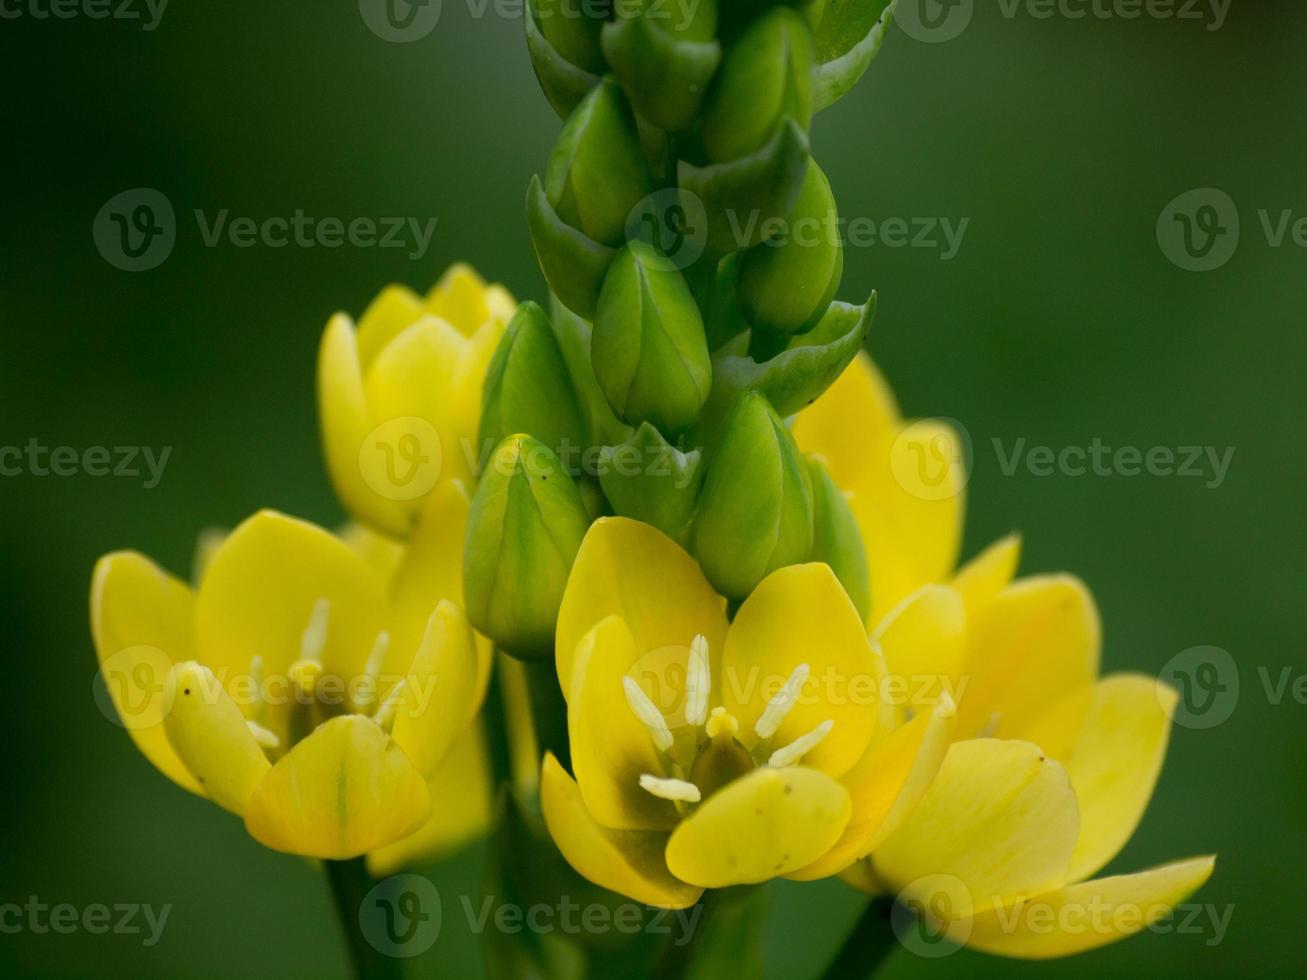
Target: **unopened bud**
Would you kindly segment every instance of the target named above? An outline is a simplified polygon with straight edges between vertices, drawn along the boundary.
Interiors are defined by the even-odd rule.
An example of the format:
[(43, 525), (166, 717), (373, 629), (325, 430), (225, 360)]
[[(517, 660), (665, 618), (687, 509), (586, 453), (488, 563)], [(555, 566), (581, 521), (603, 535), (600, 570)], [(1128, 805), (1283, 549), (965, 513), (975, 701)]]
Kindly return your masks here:
[(870, 610), (870, 581), (867, 557), (859, 526), (846, 496), (834, 481), (820, 459), (809, 456), (808, 463), (814, 498), (814, 538), (811, 560), (829, 564), (865, 623)]

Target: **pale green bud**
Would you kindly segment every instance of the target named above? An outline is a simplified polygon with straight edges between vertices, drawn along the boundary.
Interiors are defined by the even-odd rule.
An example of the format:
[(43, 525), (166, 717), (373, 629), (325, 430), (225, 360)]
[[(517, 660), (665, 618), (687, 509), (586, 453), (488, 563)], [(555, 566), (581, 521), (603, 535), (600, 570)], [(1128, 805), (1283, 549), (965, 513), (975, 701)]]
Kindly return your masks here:
[(608, 270), (597, 304), (591, 347), (592, 364), (596, 378), (613, 411), (630, 425), (648, 422), (670, 436), (682, 432), (695, 422), (710, 390), (712, 370), (701, 314), (681, 271), (647, 244), (637, 239), (618, 252)]
[(730, 410), (711, 458), (693, 530), (695, 552), (707, 577), (719, 592), (735, 600), (743, 600), (766, 575), (780, 567), (807, 561), (812, 551), (814, 528), (814, 498), (808, 469), (788, 429), (767, 400), (756, 392), (745, 392)]
[(604, 447), (600, 456), (599, 481), (616, 514), (652, 525), (674, 539), (680, 539), (689, 528), (704, 477), (700, 451), (682, 452), (672, 445), (652, 426), (644, 423), (630, 438), (620, 445)]
[(541, 33), (559, 55), (570, 64), (593, 74), (602, 74), (606, 68), (599, 41), (601, 29), (606, 21), (611, 4), (600, 0), (530, 0), (534, 5), (534, 19)]
[(513, 435), (501, 442), (480, 477), (469, 515), (463, 557), (464, 599), (470, 623), (504, 650), (524, 660), (552, 656), (555, 625), (568, 575), (590, 521), (578, 489), (550, 448), (527, 435)]
[(870, 608), (870, 583), (868, 561), (860, 530), (847, 498), (831, 477), (820, 459), (809, 456), (808, 463), (814, 498), (814, 538), (811, 560), (827, 563), (841, 582), (863, 621), (868, 619)]

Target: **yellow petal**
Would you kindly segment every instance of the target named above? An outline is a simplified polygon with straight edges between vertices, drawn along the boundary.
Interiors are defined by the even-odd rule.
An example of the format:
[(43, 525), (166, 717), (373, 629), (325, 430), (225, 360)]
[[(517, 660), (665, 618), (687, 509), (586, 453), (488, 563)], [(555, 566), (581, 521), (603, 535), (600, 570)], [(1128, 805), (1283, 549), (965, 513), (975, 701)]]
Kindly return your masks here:
[(803, 765), (839, 778), (864, 753), (876, 724), (876, 706), (879, 700), (876, 665), (859, 616), (830, 567), (822, 562), (780, 568), (761, 582), (740, 609), (730, 628), (714, 688), (723, 706), (740, 721), (740, 739), (748, 746), (755, 742), (754, 726), (772, 699), (802, 663), (811, 669), (797, 700), (771, 738), (770, 749), (784, 747), (829, 720), (835, 723), (829, 734), (803, 757)]
[(358, 343), (359, 359), (365, 371), (371, 365), (378, 353), (397, 336), (423, 316), (425, 311), (422, 301), (412, 290), (402, 285), (392, 284), (381, 291), (358, 320)]
[(363, 560), (339, 539), (315, 525), (271, 511), (262, 511), (241, 524), (227, 539), (213, 559), (196, 599), (197, 658), (212, 669), (234, 691), (233, 680), (249, 677), (252, 657), (261, 657), (263, 674), (270, 699), (262, 722), (285, 742), (288, 716), (295, 699), (288, 693), (287, 668), (300, 657), (302, 637), (319, 598), (328, 601), (327, 632), (321, 657), (325, 672), (347, 684), (360, 675), (388, 615), (380, 582)]
[(408, 509), (399, 502), (376, 492), (376, 478), (370, 479), (360, 462), (360, 454), (375, 426), (368, 408), (363, 385), (363, 371), (353, 325), (344, 314), (332, 318), (323, 335), (318, 358), (317, 389), (321, 434), (327, 466), (333, 487), (346, 510), (357, 519), (393, 535), (407, 535), (410, 519)]
[(891, 680), (890, 692), (895, 703), (906, 704), (918, 709), (929, 708), (945, 693), (957, 699), (963, 693), (961, 682), (966, 650), (966, 612), (961, 595), (949, 586), (929, 585), (922, 588), (905, 599), (879, 624), (873, 637), (884, 653)]
[(821, 456), (835, 482), (843, 489), (856, 492), (865, 487), (875, 450), (892, 442), (900, 424), (899, 412), (888, 384), (865, 352), (860, 352), (831, 387), (813, 404), (798, 414), (793, 425), (794, 436), (804, 453), (814, 453)]
[(341, 527), (337, 532), (342, 541), (364, 560), (383, 584), (391, 582), (405, 554), (405, 545), (394, 539), (375, 532), (366, 525), (350, 522)]
[(427, 295), (426, 304), (428, 312), (445, 320), (454, 326), (465, 336), (470, 336), (491, 316), (485, 280), (467, 263), (457, 263), (450, 266)]
[(1092, 596), (1082, 582), (1069, 575), (1050, 575), (1021, 579), (1002, 591), (969, 622), (967, 668), (969, 682), (960, 705), (958, 731), (963, 738), (985, 731), (1004, 738), (1028, 738), (1027, 729), (1058, 700), (1093, 682), (1098, 672), (1101, 637), (1099, 615)]
[(414, 864), (440, 859), (487, 834), (492, 823), (494, 788), (492, 782), (491, 764), (484, 726), (476, 723), (458, 737), (428, 783), (432, 806), (430, 818), (413, 834), (368, 855), (368, 869), (374, 877), (386, 877)]
[(170, 744), (209, 797), (220, 806), (239, 815), (245, 812), (249, 798), (271, 767), (251, 732), (241, 711), (208, 668), (191, 660), (174, 666), (168, 680), (166, 698), (171, 708), (164, 723)]
[(625, 830), (668, 830), (680, 819), (674, 804), (649, 793), (638, 784), (640, 775), (666, 776), (666, 766), (656, 750), (649, 730), (630, 707), (624, 689), (625, 678), (638, 659), (635, 643), (623, 620), (611, 615), (595, 627), (577, 646), (568, 710), (568, 724), (573, 769), (588, 811), (601, 826)]
[(666, 863), (676, 877), (706, 888), (759, 883), (809, 865), (838, 841), (852, 814), (849, 792), (838, 782), (822, 772), (802, 767), (774, 769), (763, 767), (739, 778), (709, 797), (673, 833), (667, 845)]
[(1177, 696), (1171, 688), (1151, 677), (1135, 674), (1120, 674), (1107, 677), (1094, 686), (1090, 710), (1065, 763), (1079, 802), (1081, 830), (1069, 873), (1071, 880), (1080, 880), (1098, 871), (1119, 852), (1136, 828), (1152, 794), (1164, 760)]
[[(569, 692), (575, 648), (582, 637), (602, 619), (614, 613), (622, 618), (630, 630), (640, 656), (658, 660), (659, 651), (680, 651), (681, 667), (695, 635), (702, 634), (708, 639), (711, 656), (720, 656), (727, 629), (724, 601), (713, 591), (696, 562), (670, 538), (650, 526), (624, 518), (600, 518), (588, 530), (572, 568), (559, 613), (556, 634), (556, 665), (563, 692)], [(654, 697), (661, 708), (671, 711), (670, 698)], [(658, 672), (672, 675), (672, 668)]]
[(587, 880), (637, 901), (660, 908), (681, 909), (693, 906), (704, 890), (680, 881), (668, 870), (664, 856), (668, 837), (667, 833), (612, 830), (599, 825), (587, 811), (578, 788), (552, 754), (546, 754), (541, 772), (541, 807), (546, 824), (555, 843), (570, 865)]
[(1078, 835), (1079, 823), (1074, 792), (1063, 768), (1030, 743), (984, 739), (953, 743), (932, 785), (906, 821), (871, 855), (877, 877), (910, 900), (930, 897), (917, 893), (923, 888), (935, 888), (935, 877), (947, 876), (967, 892), (966, 908), (977, 911), (1061, 886)]
[(94, 569), (90, 593), (90, 613), (92, 634), (104, 684), (121, 721), (139, 750), (165, 775), (191, 792), (203, 792), (171, 747), (162, 724), (165, 714), (164, 684), (173, 664), (190, 658), (193, 653), (193, 596), (190, 589), (143, 556), (133, 552), (119, 552), (102, 557)]
[(473, 720), (480, 707), (479, 695), (480, 657), (474, 633), (462, 608), (444, 599), (431, 616), (422, 642), (396, 693), (392, 737), (424, 776), (429, 777), (434, 773), (453, 742)]
[(910, 722), (882, 738), (875, 739), (854, 768), (840, 780), (852, 794), (852, 817), (838, 843), (818, 860), (788, 876), (797, 880), (814, 880), (836, 874), (871, 852), (902, 824), (927, 790), (943, 762), (949, 747), (955, 713), (951, 701), (919, 714)]
[(1168, 864), (1137, 873), (1094, 880), (1061, 888), (1010, 908), (997, 908), (955, 925), (951, 932), (970, 947), (998, 955), (1028, 959), (1043, 959), (1070, 955), (1103, 946), (1131, 935), (1162, 919), (1206, 882), (1214, 867), (1214, 857), (1208, 856)]
[(1021, 561), (1021, 534), (1010, 534), (995, 542), (960, 568), (953, 578), (953, 586), (960, 594), (969, 614), (974, 615), (983, 606), (1010, 585)]
[(418, 829), (429, 816), (430, 796), (426, 783), (403, 751), (370, 718), (354, 715), (337, 717), (319, 727), (275, 764), (249, 798), (245, 816), (247, 829), (257, 841), (275, 850), (319, 858), (340, 860), (355, 857), (396, 842)]

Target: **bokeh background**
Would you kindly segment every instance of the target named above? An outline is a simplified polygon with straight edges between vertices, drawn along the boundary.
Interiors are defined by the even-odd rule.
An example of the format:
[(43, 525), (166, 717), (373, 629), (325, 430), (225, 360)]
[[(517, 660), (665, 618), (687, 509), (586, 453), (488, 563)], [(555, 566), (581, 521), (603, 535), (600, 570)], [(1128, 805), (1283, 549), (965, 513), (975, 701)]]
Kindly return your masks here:
[[(416, 44), (388, 44), (369, 31), (353, 2), (171, 5), (154, 32), (120, 20), (16, 18), (0, 22), (5, 170), (0, 277), (0, 445), (174, 447), (161, 483), (147, 491), (139, 478), (0, 477), (0, 579), (4, 772), (0, 811), (0, 901), (172, 903), (164, 939), (148, 950), (133, 936), (0, 934), (0, 973), (9, 976), (343, 976), (343, 959), (322, 880), (311, 865), (258, 848), (222, 811), (173, 789), (96, 709), (85, 597), (93, 560), (107, 550), (136, 546), (185, 575), (199, 527), (232, 524), (263, 505), (331, 524), (340, 518), (318, 452), (312, 378), (319, 334), (333, 310), (359, 311), (387, 281), (426, 288), (449, 261), (465, 258), (524, 298), (544, 298), (523, 220), (523, 193), (560, 127), (531, 77), (520, 20), (463, 0), (446, 0), (438, 29)], [(1157, 793), (1140, 829), (1111, 870), (1131, 870), (1195, 853), (1220, 852), (1216, 874), (1196, 900), (1234, 909), (1227, 935), (1152, 935), (1052, 965), (1002, 962), (964, 951), (933, 962), (899, 951), (884, 977), (1301, 976), (1307, 706), (1268, 695), (1262, 679), (1305, 673), (1304, 616), (1307, 249), (1268, 244), (1256, 211), (1307, 216), (1306, 11), (1301, 3), (1235, 0), (1219, 31), (1205, 21), (1004, 16), (1003, 5), (977, 2), (970, 27), (948, 43), (922, 44), (897, 29), (856, 91), (814, 123), (815, 147), (846, 216), (970, 219), (962, 247), (950, 261), (931, 248), (849, 248), (842, 297), (881, 293), (871, 346), (910, 414), (950, 416), (965, 425), (976, 451), (969, 493), (968, 554), (1015, 527), (1026, 534), (1025, 570), (1074, 569), (1094, 588), (1105, 619), (1105, 667), (1158, 671), (1181, 650), (1212, 643), (1235, 656), (1243, 683), (1237, 710), (1211, 730), (1177, 729)], [(414, 261), (403, 250), (205, 247), (190, 213), (411, 217), (439, 220), (430, 253)], [(994, 447), (1030, 444), (1236, 447), (1223, 485), (1192, 478), (1005, 475)], [(854, 893), (830, 883), (774, 887), (767, 939), (767, 977), (800, 977), (827, 955), (858, 911)], [(141, 185), (160, 189), (175, 205), (181, 226), (174, 254), (153, 272), (119, 272), (97, 253), (90, 227), (111, 196)], [(1178, 193), (1216, 186), (1237, 202), (1244, 235), (1231, 262), (1212, 273), (1185, 272), (1167, 260), (1154, 234), (1158, 214)], [(422, 966), (431, 976), (476, 976), (477, 942), (447, 913), (444, 937)], [(477, 888), (479, 851), (432, 872), (446, 896)]]

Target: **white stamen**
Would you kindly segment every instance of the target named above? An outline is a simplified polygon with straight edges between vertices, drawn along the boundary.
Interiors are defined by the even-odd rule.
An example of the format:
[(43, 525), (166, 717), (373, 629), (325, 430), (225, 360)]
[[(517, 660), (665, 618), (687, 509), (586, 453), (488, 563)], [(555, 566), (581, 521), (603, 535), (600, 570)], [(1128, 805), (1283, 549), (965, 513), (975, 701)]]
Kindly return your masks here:
[(684, 780), (659, 778), (649, 774), (642, 774), (639, 779), (639, 783), (642, 788), (651, 794), (662, 799), (678, 802), (697, 803), (701, 800), (701, 793), (698, 787), (692, 783)]
[(388, 732), (393, 725), (397, 708), (404, 700), (404, 695), (406, 684), (406, 679), (402, 679), (395, 686), (385, 701), (373, 716), (374, 722), (384, 730)]
[(280, 747), (281, 742), (277, 735), (253, 720), (247, 720), (246, 725), (259, 746), (266, 749), (276, 749)]
[(781, 689), (770, 701), (767, 707), (754, 725), (755, 734), (762, 740), (773, 736), (797, 700), (799, 693), (809, 674), (810, 668), (807, 663), (801, 663), (794, 670)]
[(1001, 712), (994, 712), (987, 721), (982, 730), (978, 733), (977, 738), (989, 738), (993, 737), (997, 730), (1001, 720)]
[(708, 652), (708, 640), (700, 633), (694, 637), (691, 645), (686, 680), (685, 703), (686, 723), (695, 726), (703, 725), (707, 718), (708, 700), (711, 687), (711, 676)]
[(375, 703), (378, 693), (378, 678), (389, 645), (390, 635), (384, 630), (378, 633), (371, 652), (366, 662), (363, 675), (358, 686), (356, 702), (360, 708), (369, 707)]
[(300, 659), (321, 662), (321, 655), (326, 643), (330, 603), (326, 597), (321, 597), (316, 600), (307, 625), (301, 637)]
[(773, 752), (768, 761), (768, 766), (772, 768), (782, 768), (795, 764), (808, 752), (817, 746), (829, 733), (833, 729), (834, 721), (828, 719), (809, 732), (788, 745)]
[(628, 704), (636, 716), (649, 730), (656, 748), (664, 752), (672, 747), (674, 740), (663, 715), (647, 696), (634, 679), (625, 676), (623, 683), (625, 693)]

